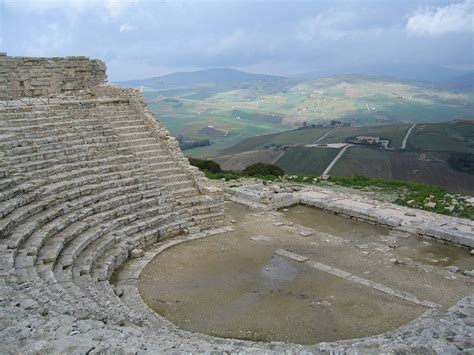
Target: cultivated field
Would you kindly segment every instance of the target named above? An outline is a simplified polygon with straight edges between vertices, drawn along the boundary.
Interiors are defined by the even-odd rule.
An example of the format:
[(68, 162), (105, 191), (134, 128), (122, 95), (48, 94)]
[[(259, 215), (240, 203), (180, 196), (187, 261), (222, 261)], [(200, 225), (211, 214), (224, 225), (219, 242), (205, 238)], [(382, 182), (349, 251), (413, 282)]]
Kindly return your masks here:
[[(353, 76), (332, 77), (332, 78), (292, 80), (285, 79), (264, 83), (254, 83), (237, 86), (196, 87), (173, 89), (164, 89), (144, 92), (150, 107), (155, 114), (168, 128), (173, 135), (184, 135), (191, 139), (209, 139), (216, 146), (202, 147), (185, 153), (194, 156), (209, 157), (221, 154), (224, 150), (247, 138), (265, 134), (284, 131), (301, 126), (306, 121), (308, 125), (323, 123), (327, 123), (331, 120), (340, 120), (356, 126), (364, 126), (378, 124), (399, 124), (400, 130), (406, 129), (404, 123), (440, 122), (474, 117), (474, 104), (472, 95), (451, 92), (418, 85), (374, 78)], [(230, 133), (226, 136), (202, 135), (202, 129), (210, 125)], [(388, 130), (381, 132), (394, 138), (391, 147), (398, 148), (402, 132)]]
[(400, 148), (401, 144), (406, 133), (410, 126), (409, 124), (396, 124), (394, 125), (384, 125), (361, 127), (339, 127), (328, 134), (320, 143), (335, 143), (344, 142), (346, 139), (357, 136), (377, 136), (381, 138), (390, 140), (389, 148)]
[(440, 124), (421, 124), (416, 126), (409, 138), (407, 144), (407, 149), (418, 151), (433, 151), (440, 152), (447, 151), (451, 152), (453, 151), (474, 153), (474, 123), (444, 123)]
[(275, 164), (284, 170), (289, 175), (303, 175), (318, 176), (322, 174), (331, 161), (335, 158), (339, 151), (339, 149), (325, 148), (311, 148), (300, 146), (289, 149), (281, 158), (277, 160)]
[(387, 178), (399, 180), (413, 181), (440, 186), (451, 192), (456, 192), (464, 194), (474, 195), (474, 176), (452, 170), (445, 161), (437, 159), (432, 159), (424, 153), (420, 154), (416, 153), (394, 152), (361, 147), (351, 147), (332, 169), (331, 174), (338, 176), (346, 176), (361, 175), (373, 178)]
[(264, 146), (273, 144), (278, 145), (290, 145), (309, 144), (314, 142), (332, 129), (329, 127), (315, 127), (313, 128), (299, 129), (272, 134), (253, 137), (245, 140), (227, 149), (222, 153), (227, 154), (233, 154), (245, 151), (264, 148)]

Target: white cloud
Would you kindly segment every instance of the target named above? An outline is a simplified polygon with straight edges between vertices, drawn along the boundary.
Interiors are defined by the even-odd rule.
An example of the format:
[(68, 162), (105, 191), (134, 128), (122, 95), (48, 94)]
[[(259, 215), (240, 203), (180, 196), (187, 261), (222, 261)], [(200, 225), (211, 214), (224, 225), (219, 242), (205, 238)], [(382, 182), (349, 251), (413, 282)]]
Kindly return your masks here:
[(57, 23), (52, 23), (47, 26), (47, 31), (41, 34), (33, 41), (25, 47), (26, 52), (30, 55), (41, 56), (46, 56), (50, 53), (56, 53), (60, 52), (64, 45), (71, 41), (71, 36), (69, 32), (65, 28), (61, 28)]
[(297, 32), (298, 39), (305, 41), (310, 41), (316, 37), (321, 37), (331, 39), (339, 39), (345, 37), (351, 32), (347, 30), (347, 25), (353, 21), (356, 16), (352, 13), (346, 12), (326, 11), (314, 17), (303, 20), (299, 25)]
[(105, 7), (107, 10), (108, 14), (112, 17), (118, 17), (122, 15), (125, 11), (127, 6), (128, 6), (129, 1), (123, 0), (105, 0)]
[(46, 12), (54, 10), (69, 10), (81, 12), (90, 11), (100, 9), (106, 12), (107, 16), (114, 18), (120, 17), (125, 14), (130, 5), (134, 4), (139, 0), (16, 0), (18, 1), (10, 0), (5, 1), (6, 6), (20, 11), (35, 12)]
[(436, 35), (450, 33), (474, 32), (474, 26), (473, 22), (474, 14), (474, 0), (467, 0), (463, 3), (454, 3), (445, 7), (431, 8), (420, 10), (413, 15), (409, 17), (405, 28), (411, 33), (419, 35)]
[(122, 33), (132, 32), (138, 29), (134, 26), (129, 24), (122, 24), (120, 27), (119, 31)]

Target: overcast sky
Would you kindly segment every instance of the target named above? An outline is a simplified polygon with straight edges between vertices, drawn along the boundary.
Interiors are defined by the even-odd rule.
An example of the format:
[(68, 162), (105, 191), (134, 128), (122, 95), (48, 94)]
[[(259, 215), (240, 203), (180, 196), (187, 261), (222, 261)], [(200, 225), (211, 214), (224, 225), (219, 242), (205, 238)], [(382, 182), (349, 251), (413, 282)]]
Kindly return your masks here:
[(432, 64), (464, 69), (473, 68), (473, 34), (474, 0), (460, 1), (413, 0), (279, 1), (222, 0), (218, 1), (89, 0), (0, 0), (0, 51), (19, 56), (50, 56), (83, 55), (103, 59), (108, 67), (109, 81), (164, 75), (171, 72), (214, 67), (230, 67), (254, 72), (287, 75), (328, 68), (368, 67), (374, 65), (409, 64)]

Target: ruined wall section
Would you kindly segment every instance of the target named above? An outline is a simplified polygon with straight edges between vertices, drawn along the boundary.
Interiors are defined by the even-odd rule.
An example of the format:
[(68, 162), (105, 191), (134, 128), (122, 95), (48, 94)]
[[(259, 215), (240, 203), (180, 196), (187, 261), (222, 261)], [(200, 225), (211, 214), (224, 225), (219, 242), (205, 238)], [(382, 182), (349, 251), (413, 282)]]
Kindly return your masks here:
[(91, 59), (82, 56), (49, 58), (15, 57), (8, 56), (4, 53), (0, 53), (0, 99), (9, 99), (28, 96), (35, 97), (47, 97), (56, 94), (66, 93), (91, 88), (95, 86), (106, 82), (106, 67), (104, 62), (96, 59)]

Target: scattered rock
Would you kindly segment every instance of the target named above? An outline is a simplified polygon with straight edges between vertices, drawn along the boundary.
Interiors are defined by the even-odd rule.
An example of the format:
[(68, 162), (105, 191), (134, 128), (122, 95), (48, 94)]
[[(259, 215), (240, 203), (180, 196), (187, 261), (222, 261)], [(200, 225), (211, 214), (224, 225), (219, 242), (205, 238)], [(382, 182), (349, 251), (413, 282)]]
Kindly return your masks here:
[(286, 223), (280, 222), (274, 222), (273, 225), (276, 226), (281, 226), (285, 224)]
[(463, 271), (463, 274), (467, 276), (474, 277), (474, 269), (472, 270), (467, 270)]
[(395, 265), (399, 265), (403, 264), (403, 261), (399, 259), (395, 258), (391, 258), (390, 257), (389, 262), (395, 264)]
[(436, 208), (437, 204), (434, 202), (430, 202), (432, 201), (425, 203), (425, 205), (423, 205), (427, 208), (431, 208), (432, 209)]
[(382, 245), (377, 247), (376, 246), (375, 250), (380, 252), (385, 253), (389, 252), (391, 249), (390, 247), (385, 245)]
[(289, 212), (289, 209), (285, 208), (281, 210), (284, 212)]
[(455, 273), (459, 271), (459, 268), (455, 266), (446, 266), (448, 267), (444, 267), (444, 269), (450, 272)]
[(144, 250), (142, 249), (133, 249), (130, 254), (131, 257), (134, 258), (139, 258), (143, 256), (144, 254)]
[(313, 234), (313, 231), (307, 230), (302, 230), (304, 231), (300, 231), (299, 234), (304, 237), (305, 237), (309, 236)]
[(118, 297), (122, 296), (123, 292), (123, 287), (119, 286), (117, 287), (115, 287), (114, 291), (115, 293)]
[(236, 220), (233, 219), (229, 222), (233, 223), (236, 223)]
[(271, 240), (271, 238), (267, 236), (261, 235), (256, 235), (258, 236), (254, 236), (250, 238), (250, 240), (255, 241), (267, 241)]
[(404, 215), (407, 216), (415, 217), (417, 216), (416, 213), (409, 211), (410, 212), (405, 212)]
[(277, 185), (272, 185), (271, 188), (274, 192), (279, 193), (281, 191), (281, 187)]

